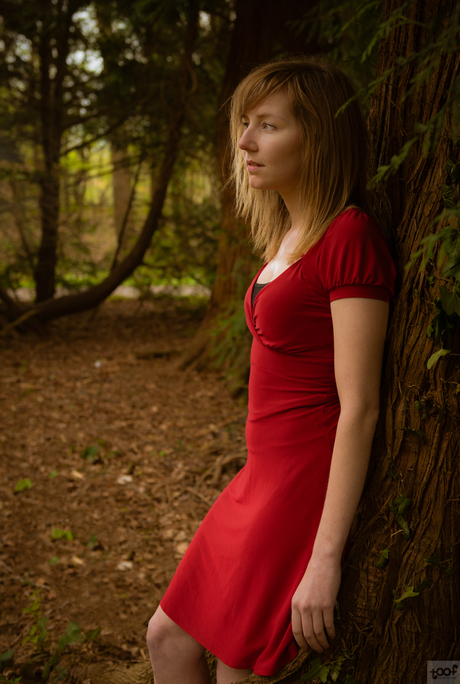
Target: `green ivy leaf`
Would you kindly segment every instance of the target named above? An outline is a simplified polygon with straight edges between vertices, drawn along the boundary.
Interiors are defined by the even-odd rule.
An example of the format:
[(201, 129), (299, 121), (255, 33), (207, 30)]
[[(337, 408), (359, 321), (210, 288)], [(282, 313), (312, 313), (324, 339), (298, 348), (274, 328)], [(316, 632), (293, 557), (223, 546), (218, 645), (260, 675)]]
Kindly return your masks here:
[(455, 183), (459, 181), (460, 179), (460, 165), (455, 164), (452, 160), (448, 159), (446, 165), (446, 169), (452, 182)]
[(29, 478), (25, 478), (19, 480), (14, 489), (14, 493), (18, 493), (30, 489), (32, 486), (32, 482)]
[(383, 568), (386, 564), (389, 558), (389, 549), (385, 549), (381, 551), (381, 552), (378, 559), (375, 564), (377, 568)]
[(405, 592), (398, 598), (397, 593), (394, 589), (393, 592), (393, 597), (394, 595), (393, 601), (395, 602), (395, 606), (397, 610), (401, 610), (405, 608), (404, 602), (406, 599), (415, 597), (419, 595), (419, 592), (414, 591), (414, 586), (405, 585)]
[(435, 565), (439, 564), (440, 558), (438, 554), (438, 553), (435, 552), (433, 555), (424, 559), (426, 563)]
[(79, 624), (76, 622), (69, 622), (67, 627), (65, 633), (68, 637), (70, 644), (78, 643), (84, 640), (84, 636), (82, 634)]
[(454, 189), (450, 186), (446, 184), (441, 184), (441, 193), (445, 209), (455, 209), (456, 205), (454, 197)]
[(53, 529), (51, 533), (51, 538), (53, 541), (61, 539), (67, 539), (67, 540), (71, 541), (75, 538), (74, 537), (73, 533), (69, 530), (65, 530), (58, 528), (53, 528)]
[(92, 463), (95, 461), (97, 454), (98, 456), (99, 449), (97, 445), (94, 445), (89, 447), (85, 447), (81, 453), (81, 457), (86, 460), (90, 463)]
[(441, 349), (431, 355), (427, 363), (427, 369), (431, 369), (442, 356), (445, 356), (452, 352), (450, 351), (452, 350), (448, 350), (441, 348)]
[(405, 512), (412, 502), (412, 500), (408, 498), (403, 495), (401, 495), (395, 498), (393, 503), (389, 504), (389, 508), (393, 513), (397, 522), (400, 526), (403, 531), (403, 536), (406, 538), (410, 538), (410, 529), (408, 523), (403, 516)]
[(344, 681), (344, 684), (359, 684), (359, 682), (355, 679), (354, 679), (352, 675), (348, 674), (347, 674)]
[(5, 668), (11, 666), (13, 663), (14, 649), (10, 649), (0, 654), (0, 672), (3, 672)]
[(441, 284), (440, 288), (440, 292), (444, 311), (449, 315), (455, 313), (460, 317), (460, 296), (455, 288), (449, 292), (445, 286)]
[(329, 667), (323, 666), (320, 659), (316, 657), (316, 659), (312, 661), (310, 670), (305, 675), (304, 674), (300, 680), (302, 682), (314, 681), (316, 679), (320, 679), (322, 683), (326, 683), (329, 671)]
[(85, 633), (85, 639), (86, 641), (90, 641), (94, 640), (98, 637), (101, 632), (101, 627), (97, 627), (96, 629), (87, 631)]
[(453, 277), (460, 281), (460, 231), (450, 227), (446, 234), (446, 236), (443, 240), (443, 247), (448, 258), (448, 260), (443, 270), (443, 275), (446, 277)]

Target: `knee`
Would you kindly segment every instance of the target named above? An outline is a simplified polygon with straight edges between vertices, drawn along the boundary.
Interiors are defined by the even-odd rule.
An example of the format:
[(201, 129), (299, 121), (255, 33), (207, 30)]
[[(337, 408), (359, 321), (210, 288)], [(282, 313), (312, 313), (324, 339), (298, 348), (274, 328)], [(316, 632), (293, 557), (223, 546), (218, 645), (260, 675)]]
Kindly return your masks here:
[(146, 636), (146, 640), (149, 651), (152, 655), (154, 654), (158, 655), (167, 652), (168, 646), (172, 640), (172, 636), (167, 624), (161, 619), (161, 615), (157, 612), (152, 617), (149, 622)]

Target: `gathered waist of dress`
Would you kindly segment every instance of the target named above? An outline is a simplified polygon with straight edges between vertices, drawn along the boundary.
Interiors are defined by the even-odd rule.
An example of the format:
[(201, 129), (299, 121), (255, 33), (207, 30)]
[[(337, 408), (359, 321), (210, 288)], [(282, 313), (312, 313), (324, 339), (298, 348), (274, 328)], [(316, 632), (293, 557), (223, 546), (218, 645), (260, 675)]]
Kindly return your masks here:
[(334, 363), (333, 354), (321, 353), (311, 353), (307, 351), (302, 353), (288, 353), (267, 347), (254, 338), (251, 353), (251, 364), (273, 374), (297, 380), (304, 380), (322, 387), (326, 391), (335, 390)]

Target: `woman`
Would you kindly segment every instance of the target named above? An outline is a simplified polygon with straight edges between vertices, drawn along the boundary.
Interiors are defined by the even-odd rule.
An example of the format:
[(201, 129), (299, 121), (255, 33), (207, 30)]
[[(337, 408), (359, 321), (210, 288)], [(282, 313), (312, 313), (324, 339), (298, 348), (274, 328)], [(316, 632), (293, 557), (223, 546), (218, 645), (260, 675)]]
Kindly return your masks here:
[(348, 78), (337, 68), (320, 60), (298, 59), (265, 65), (254, 70), (238, 87), (231, 102), (231, 135), (234, 146), (234, 178), (239, 214), (251, 218), (254, 243), (266, 262), (251, 284), (245, 299), (246, 320), (253, 335), (247, 428), (248, 462), (215, 503), (196, 534), (150, 624), (147, 639), (157, 684), (203, 684), (210, 681), (203, 654), (205, 648), (218, 657), (217, 684), (231, 684), (254, 672), (261, 675), (273, 675), (298, 654), (298, 647), (322, 652), (334, 637), (334, 605), (341, 581), (341, 562), (349, 530), (364, 484), (378, 412), (381, 367), (390, 298), (394, 282), (394, 267), (385, 241), (373, 217), (366, 189), (366, 128), (355, 100), (336, 116), (336, 112), (355, 94)]

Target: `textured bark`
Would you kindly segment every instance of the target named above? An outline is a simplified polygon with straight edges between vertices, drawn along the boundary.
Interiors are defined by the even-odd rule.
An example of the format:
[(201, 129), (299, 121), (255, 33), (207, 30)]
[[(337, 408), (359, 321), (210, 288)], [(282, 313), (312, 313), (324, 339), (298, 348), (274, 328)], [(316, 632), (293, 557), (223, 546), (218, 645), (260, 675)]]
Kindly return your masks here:
[[(459, 483), (459, 383), (458, 356), (460, 349), (458, 331), (452, 347), (453, 354), (442, 359), (431, 370), (427, 370), (427, 359), (441, 345), (426, 337), (426, 330), (434, 314), (433, 303), (437, 288), (428, 284), (427, 275), (441, 275), (433, 263), (422, 273), (417, 268), (404, 269), (412, 253), (418, 249), (421, 239), (433, 231), (431, 221), (442, 211), (441, 186), (446, 180), (446, 160), (460, 161), (459, 149), (451, 147), (452, 121), (448, 119), (435, 153), (427, 158), (422, 155), (421, 144), (413, 147), (410, 157), (397, 175), (387, 185), (388, 198), (393, 211), (393, 234), (399, 277), (399, 289), (390, 325), (381, 418), (376, 437), (368, 483), (351, 538), (339, 599), (342, 610), (342, 640), (357, 658), (356, 678), (360, 683), (425, 682), (427, 660), (447, 660), (460, 658), (459, 617), (460, 607), (458, 562), (460, 522), (458, 497)], [(402, 105), (398, 105), (414, 72), (414, 67), (406, 67), (401, 75), (390, 77), (375, 94), (370, 119), (378, 163), (385, 164), (412, 135), (415, 121), (426, 122), (439, 108), (446, 90), (459, 71), (459, 54), (441, 58), (437, 70), (422, 91)], [(423, 45), (424, 35), (420, 25), (408, 24), (393, 31), (380, 45), (378, 73), (391, 67), (398, 55), (406, 55)], [(447, 22), (455, 4), (449, 0), (436, 7), (419, 0), (410, 7), (411, 18), (423, 23), (430, 19), (433, 12), (445, 11)], [(388, 505), (401, 494), (413, 500), (405, 516), (410, 524), (410, 539), (405, 538)], [(393, 590), (401, 597), (407, 585), (416, 586), (426, 580), (433, 582), (416, 597), (406, 600), (403, 611), (395, 609)], [(425, 559), (437, 553), (441, 562), (454, 568), (454, 574), (447, 574), (440, 565), (427, 564)], [(384, 570), (374, 564), (384, 548), (389, 548), (389, 562)], [(397, 0), (385, 0), (386, 17), (398, 6)], [(414, 430), (426, 433), (418, 438)]]
[[(235, 0), (236, 15), (222, 88), (219, 98), (217, 116), (217, 147), (220, 171), (223, 184), (229, 176), (230, 170), (229, 137), (229, 124), (226, 105), (237, 85), (254, 67), (274, 57), (284, 51), (314, 53), (320, 49), (317, 44), (305, 45), (302, 37), (297, 37), (285, 27), (289, 20), (300, 19), (317, 1), (311, 0), (298, 4), (297, 0), (287, 0), (281, 4), (276, 0)], [(193, 365), (198, 368), (206, 368), (210, 362), (211, 330), (216, 318), (241, 300), (254, 272), (254, 260), (251, 254), (249, 228), (234, 216), (234, 191), (226, 187), (222, 191), (221, 230), (218, 248), (216, 276), (206, 315), (194, 341), (182, 359), (182, 367)]]
[[(103, 301), (129, 276), (142, 261), (158, 225), (176, 158), (189, 91), (188, 85), (193, 65), (192, 56), (196, 42), (198, 28), (199, 0), (190, 0), (189, 9), (189, 19), (186, 31), (184, 49), (178, 83), (177, 99), (174, 106), (161, 165), (159, 170), (158, 179), (148, 215), (141, 232), (134, 246), (126, 256), (101, 283), (83, 292), (54, 299), (38, 302), (30, 307), (24, 306), (21, 311), (33, 313), (34, 319), (42, 322), (95, 307)], [(4, 313), (11, 319), (11, 308)]]

